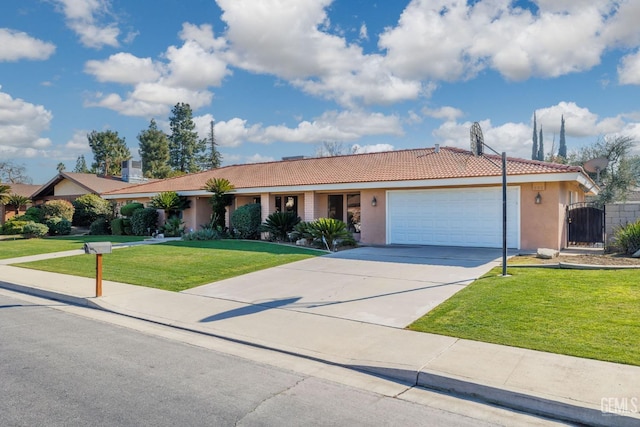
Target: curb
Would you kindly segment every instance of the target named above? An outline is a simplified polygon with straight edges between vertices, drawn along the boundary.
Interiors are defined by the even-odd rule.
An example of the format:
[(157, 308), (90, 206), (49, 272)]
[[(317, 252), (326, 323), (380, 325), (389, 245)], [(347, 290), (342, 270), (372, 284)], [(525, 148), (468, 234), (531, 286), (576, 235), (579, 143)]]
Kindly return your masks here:
[(0, 281), (0, 288), (108, 312), (173, 328), (226, 340), (240, 344), (302, 358), (313, 361), (366, 373), (412, 386), (417, 386), (450, 394), (457, 396), (471, 398), (477, 401), (557, 420), (593, 426), (609, 426), (614, 418), (616, 425), (622, 427), (637, 426), (640, 421), (639, 416), (603, 413), (599, 408), (580, 406), (577, 402), (555, 397), (538, 395), (532, 391), (511, 389), (502, 386), (483, 384), (450, 374), (429, 370), (423, 367), (418, 371), (352, 364), (330, 360), (309, 354), (304, 354), (298, 350), (273, 347), (265, 343), (256, 342), (223, 334), (218, 334), (192, 328), (188, 325), (180, 325), (167, 319), (143, 317), (139, 315), (124, 313), (100, 304), (94, 297), (77, 297), (33, 287)]
[(557, 262), (559, 263), (536, 264), (524, 264), (508, 265), (508, 268), (546, 268), (565, 269), (588, 270), (608, 270), (631, 269), (640, 269), (640, 265), (604, 265), (582, 264), (567, 263), (563, 262)]

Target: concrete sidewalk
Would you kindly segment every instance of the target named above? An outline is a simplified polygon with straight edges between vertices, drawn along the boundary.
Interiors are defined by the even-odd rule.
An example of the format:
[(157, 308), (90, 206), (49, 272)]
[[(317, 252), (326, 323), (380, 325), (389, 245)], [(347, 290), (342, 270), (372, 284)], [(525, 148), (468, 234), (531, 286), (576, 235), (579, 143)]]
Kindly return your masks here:
[(266, 349), (361, 371), (400, 382), (458, 394), (519, 410), (583, 424), (629, 426), (640, 424), (640, 367), (616, 364), (415, 332), (397, 328), (256, 304), (249, 304), (189, 293), (177, 293), (107, 281), (103, 282), (103, 297), (94, 298), (96, 280), (0, 265), (0, 287), (122, 314)]

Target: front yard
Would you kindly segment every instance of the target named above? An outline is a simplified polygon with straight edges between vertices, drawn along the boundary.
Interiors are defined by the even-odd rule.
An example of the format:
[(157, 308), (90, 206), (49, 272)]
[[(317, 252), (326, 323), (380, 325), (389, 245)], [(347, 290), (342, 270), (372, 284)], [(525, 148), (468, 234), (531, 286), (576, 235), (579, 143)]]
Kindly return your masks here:
[[(224, 279), (312, 257), (325, 253), (320, 251), (256, 241), (224, 240), (212, 241), (179, 241), (117, 249), (103, 256), (103, 279), (113, 281), (174, 291), (180, 291)], [(15, 266), (86, 277), (95, 277), (95, 256), (87, 255), (81, 255), (19, 264)]]
[(495, 269), (460, 292), (409, 326), (411, 330), (433, 333), (480, 341), (627, 364), (640, 365), (640, 320), (639, 316), (640, 298), (640, 270), (574, 270), (509, 267), (510, 277), (499, 277), (500, 269)]
[(133, 236), (89, 236), (75, 236), (53, 237), (38, 239), (26, 239), (20, 237), (16, 239), (6, 239), (0, 240), (0, 259), (7, 259), (39, 254), (51, 253), (76, 249), (82, 249), (85, 242), (91, 242), (110, 241), (113, 243), (118, 243), (140, 241), (145, 237)]

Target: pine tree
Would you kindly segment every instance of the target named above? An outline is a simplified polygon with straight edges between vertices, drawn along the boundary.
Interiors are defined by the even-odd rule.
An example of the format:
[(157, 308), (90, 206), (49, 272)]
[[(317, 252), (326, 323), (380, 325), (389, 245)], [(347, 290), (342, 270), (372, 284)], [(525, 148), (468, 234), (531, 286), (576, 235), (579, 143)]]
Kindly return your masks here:
[(199, 172), (198, 162), (205, 147), (204, 141), (199, 140), (192, 117), (192, 111), (188, 103), (179, 103), (174, 106), (170, 120), (171, 135), (169, 137), (169, 163), (173, 170), (188, 173)]
[(101, 132), (93, 131), (87, 135), (89, 144), (93, 152), (94, 161), (91, 167), (96, 171), (105, 175), (120, 175), (122, 162), (131, 158), (131, 154), (125, 142), (125, 138), (120, 138), (115, 131), (108, 130)]
[(147, 129), (139, 133), (137, 137), (140, 142), (139, 147), (139, 153), (141, 157), (144, 177), (152, 178), (165, 178), (169, 176), (171, 169), (169, 162), (169, 141), (167, 135), (156, 127), (158, 126), (153, 118)]
[(538, 158), (538, 147), (537, 130), (537, 126), (536, 113), (534, 110), (534, 115), (533, 134), (532, 139), (533, 143), (532, 148), (532, 160), (537, 160)]
[(204, 153), (201, 159), (200, 165), (202, 169), (206, 170), (218, 168), (221, 166), (222, 156), (217, 148), (217, 143), (215, 137), (214, 123), (213, 119), (210, 123), (210, 132), (207, 139), (204, 141), (206, 148)]
[(87, 166), (86, 161), (84, 155), (80, 155), (77, 159), (75, 169), (74, 167), (74, 172), (77, 173), (88, 173), (90, 172)]
[(537, 160), (542, 161), (544, 161), (544, 150), (543, 133), (542, 126), (540, 127), (539, 138), (538, 151), (537, 156)]
[(565, 135), (565, 121), (563, 115), (561, 117), (561, 121), (560, 136), (559, 145), (558, 156), (564, 159), (568, 158), (567, 157), (567, 149)]

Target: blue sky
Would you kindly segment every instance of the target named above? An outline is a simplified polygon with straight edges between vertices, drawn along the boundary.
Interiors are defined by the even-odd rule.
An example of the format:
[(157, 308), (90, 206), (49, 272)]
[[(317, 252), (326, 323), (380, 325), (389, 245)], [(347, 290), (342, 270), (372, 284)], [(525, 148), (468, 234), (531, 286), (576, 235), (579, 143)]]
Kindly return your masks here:
[(200, 135), (205, 138), (210, 121), (215, 120), (215, 130), (224, 164), (277, 160), (285, 156), (313, 156), (324, 142), (339, 142), (348, 151), (362, 152), (444, 145), (467, 148), (471, 123), (480, 122), (488, 145), (511, 156), (530, 158), (533, 111), (543, 129), (546, 152), (558, 138), (561, 114), (565, 117), (569, 152), (605, 136), (624, 135), (640, 138), (640, 1), (580, 0), (480, 0), (464, 2), (452, 0), (375, 1), (365, 0), (163, 0), (156, 2), (115, 0), (23, 0), (0, 5), (0, 158), (25, 166), (34, 183), (43, 183), (54, 177), (59, 161), (72, 171), (79, 154), (92, 161), (86, 135), (93, 130), (113, 130), (126, 139), (134, 158), (138, 158), (138, 135), (153, 117), (166, 130), (171, 107), (180, 101), (191, 104)]

